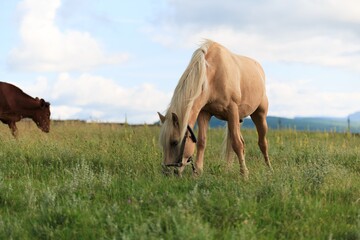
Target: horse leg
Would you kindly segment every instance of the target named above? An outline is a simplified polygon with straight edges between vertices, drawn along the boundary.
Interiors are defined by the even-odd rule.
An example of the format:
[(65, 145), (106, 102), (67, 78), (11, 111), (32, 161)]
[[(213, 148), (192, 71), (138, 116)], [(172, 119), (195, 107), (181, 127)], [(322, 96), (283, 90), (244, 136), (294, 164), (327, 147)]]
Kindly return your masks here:
[[(240, 131), (240, 139), (244, 147), (243, 148), (243, 154), (245, 157), (245, 141)], [(240, 126), (241, 126), (241, 125), (240, 124)]]
[(8, 124), (8, 125), (11, 130), (12, 135), (13, 135), (16, 139), (18, 135), (18, 131), (16, 125), (14, 121), (10, 121)]
[(211, 118), (211, 116), (208, 112), (201, 111), (198, 116), (197, 123), (198, 121), (198, 127), (199, 129), (198, 134), (197, 151), (196, 162), (195, 167), (196, 165), (195, 173), (197, 173), (201, 174), (203, 171), (203, 167), (204, 153), (206, 145), (206, 135), (210, 118)]
[[(261, 151), (264, 157), (266, 165), (270, 168), (271, 171), (273, 171), (269, 157), (268, 152), (268, 145), (266, 137), (268, 127), (266, 119), (267, 111), (266, 112), (267, 107), (262, 106), (261, 104), (258, 109), (251, 115), (251, 117), (256, 127), (258, 134), (258, 144)], [(267, 106), (267, 102), (266, 100), (266, 105), (264, 106)]]
[(231, 143), (232, 147), (236, 154), (238, 158), (240, 166), (240, 174), (246, 179), (248, 178), (248, 174), (249, 172), (246, 166), (245, 160), (244, 149), (244, 143), (240, 130), (240, 121), (239, 116), (238, 109), (236, 104), (233, 104), (230, 108), (230, 115), (228, 121), (228, 134), (230, 135)]
[[(226, 132), (223, 144), (225, 149), (224, 150), (225, 159), (227, 160), (228, 166), (229, 167), (232, 162), (232, 158), (231, 154), (232, 148), (231, 143), (231, 139), (229, 129), (227, 124), (226, 131)], [(243, 151), (244, 157), (245, 155), (245, 142), (243, 137), (240, 131), (240, 137), (241, 141), (244, 146)], [(242, 123), (242, 121), (239, 122)]]

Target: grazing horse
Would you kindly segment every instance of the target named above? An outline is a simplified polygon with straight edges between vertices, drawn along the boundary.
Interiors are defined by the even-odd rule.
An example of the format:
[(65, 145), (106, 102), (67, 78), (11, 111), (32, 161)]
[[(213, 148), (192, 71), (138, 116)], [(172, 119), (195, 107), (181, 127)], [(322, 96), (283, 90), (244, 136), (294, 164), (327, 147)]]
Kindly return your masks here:
[(17, 131), (16, 122), (20, 121), (23, 118), (31, 118), (41, 130), (45, 132), (49, 132), (50, 126), (50, 103), (45, 101), (44, 99), (32, 98), (17, 87), (11, 84), (3, 82), (0, 82), (0, 121), (8, 125), (11, 130), (13, 136), (16, 137), (17, 135)]
[[(210, 118), (214, 116), (227, 122), (226, 147), (225, 151), (227, 160), (230, 161), (231, 147), (235, 152), (239, 160), (241, 176), (248, 178), (248, 171), (245, 161), (244, 142), (240, 130), (240, 124), (243, 118), (250, 116), (256, 127), (258, 134), (258, 144), (268, 167), (272, 170), (268, 154), (268, 147), (266, 135), (268, 129), (266, 119), (268, 108), (268, 101), (265, 88), (265, 74), (259, 63), (250, 58), (234, 54), (218, 43), (207, 40), (194, 53), (188, 66), (178, 82), (165, 116), (158, 113), (162, 124), (160, 135), (160, 141), (164, 154), (163, 167), (164, 173), (169, 173), (169, 167), (176, 167), (176, 172), (181, 174), (185, 166), (190, 163), (196, 146), (197, 150), (194, 173), (202, 173), (203, 169), (204, 152), (206, 145), (206, 133)], [(198, 140), (192, 130), (197, 120), (198, 126)]]

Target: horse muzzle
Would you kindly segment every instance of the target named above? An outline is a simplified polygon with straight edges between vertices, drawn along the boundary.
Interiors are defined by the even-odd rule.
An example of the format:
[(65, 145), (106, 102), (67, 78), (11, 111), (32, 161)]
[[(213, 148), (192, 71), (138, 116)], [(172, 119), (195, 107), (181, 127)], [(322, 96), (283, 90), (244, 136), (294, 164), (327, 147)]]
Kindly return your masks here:
[(177, 163), (165, 164), (163, 164), (163, 167), (182, 167), (184, 164), (181, 162)]
[(163, 162), (162, 167), (163, 171), (162, 172), (166, 175), (170, 175), (172, 171), (171, 172), (171, 168), (174, 167), (175, 169), (173, 171), (176, 175), (181, 175), (181, 172), (179, 172), (183, 170), (178, 170), (182, 167), (184, 167), (190, 164), (192, 165), (192, 170), (195, 171), (194, 165), (193, 162), (193, 158), (191, 157), (189, 157), (186, 162), (185, 165), (183, 162), (179, 162), (175, 163), (165, 164)]

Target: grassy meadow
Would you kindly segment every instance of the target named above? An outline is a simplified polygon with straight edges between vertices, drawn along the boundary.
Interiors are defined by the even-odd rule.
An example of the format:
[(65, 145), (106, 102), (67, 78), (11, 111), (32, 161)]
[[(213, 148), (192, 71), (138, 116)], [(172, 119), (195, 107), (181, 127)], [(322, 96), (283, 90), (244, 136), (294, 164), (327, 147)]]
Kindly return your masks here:
[(291, 130), (274, 130), (269, 132), (268, 138), (274, 173), (268, 172), (257, 145), (257, 136), (254, 130), (243, 130), (246, 146), (246, 160), (250, 173), (248, 182), (240, 178), (237, 160), (229, 165), (223, 160), (221, 146), (224, 130), (220, 129), (209, 129), (203, 176), (194, 178), (189, 166), (181, 178), (173, 176), (167, 177), (162, 175), (160, 166), (162, 155), (158, 142), (159, 127), (149, 126), (134, 127), (109, 124), (70, 122), (53, 122), (49, 134), (42, 133), (33, 122), (18, 122), (19, 136), (17, 140), (13, 139), (6, 125), (0, 125), (0, 239), (288, 239), (360, 239), (360, 136), (340, 133), (314, 133)]

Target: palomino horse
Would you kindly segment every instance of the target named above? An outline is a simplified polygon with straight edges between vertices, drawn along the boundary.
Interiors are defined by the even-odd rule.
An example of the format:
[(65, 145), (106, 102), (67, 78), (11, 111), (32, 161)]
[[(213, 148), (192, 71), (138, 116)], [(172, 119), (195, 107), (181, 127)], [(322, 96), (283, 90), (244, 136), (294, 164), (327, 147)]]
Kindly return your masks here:
[[(203, 172), (203, 162), (206, 143), (206, 133), (211, 116), (227, 121), (226, 157), (229, 162), (231, 147), (238, 157), (241, 175), (247, 178), (248, 172), (245, 161), (244, 142), (240, 130), (240, 121), (249, 115), (256, 126), (258, 134), (258, 144), (268, 167), (272, 170), (268, 154), (268, 146), (266, 138), (267, 128), (266, 116), (268, 109), (268, 101), (265, 89), (265, 76), (262, 67), (255, 60), (234, 54), (218, 43), (207, 40), (200, 48), (195, 51), (188, 66), (179, 81), (165, 116), (158, 113), (162, 124), (160, 135), (160, 143), (163, 147), (164, 157), (163, 164), (164, 172), (168, 171), (170, 166), (177, 167), (177, 172), (181, 174), (184, 168), (191, 160), (196, 144), (197, 148), (197, 153), (194, 171), (199, 173)], [(198, 140), (192, 130), (197, 119), (198, 126)]]

